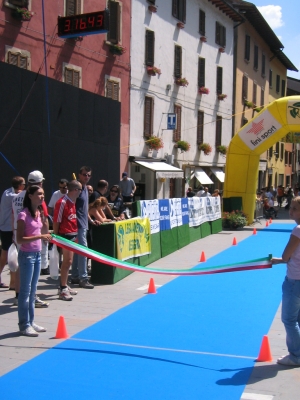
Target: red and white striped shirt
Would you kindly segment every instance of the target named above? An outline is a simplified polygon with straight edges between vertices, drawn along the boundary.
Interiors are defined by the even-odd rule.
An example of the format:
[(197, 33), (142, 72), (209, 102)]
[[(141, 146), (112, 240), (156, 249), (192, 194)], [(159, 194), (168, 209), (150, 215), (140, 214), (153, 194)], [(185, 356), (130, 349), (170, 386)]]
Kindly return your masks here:
[(59, 231), (58, 233), (66, 235), (67, 234), (77, 234), (78, 230), (77, 224), (76, 209), (75, 203), (66, 195), (58, 200), (55, 205), (53, 221), (59, 223)]

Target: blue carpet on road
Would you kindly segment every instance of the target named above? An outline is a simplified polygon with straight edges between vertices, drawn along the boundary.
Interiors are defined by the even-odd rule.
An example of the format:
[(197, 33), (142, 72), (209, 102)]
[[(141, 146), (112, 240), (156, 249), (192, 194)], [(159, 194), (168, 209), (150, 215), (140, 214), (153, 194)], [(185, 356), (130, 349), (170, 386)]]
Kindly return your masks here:
[[(157, 295), (148, 295), (88, 328), (9, 373), (0, 379), (1, 391), (5, 400), (22, 399), (25, 387), (29, 388), (34, 398), (51, 400), (61, 395), (78, 399), (116, 399), (139, 400), (143, 399), (218, 400), (239, 400), (252, 371), (255, 359), (258, 355), (262, 339), (268, 332), (281, 300), (281, 287), (286, 267), (282, 264), (270, 269), (178, 278), (158, 289)], [(293, 224), (274, 224), (210, 259), (205, 263), (210, 266), (249, 260), (266, 256), (270, 253), (278, 257), (287, 243)], [(216, 238), (216, 247), (220, 238), (219, 234)]]

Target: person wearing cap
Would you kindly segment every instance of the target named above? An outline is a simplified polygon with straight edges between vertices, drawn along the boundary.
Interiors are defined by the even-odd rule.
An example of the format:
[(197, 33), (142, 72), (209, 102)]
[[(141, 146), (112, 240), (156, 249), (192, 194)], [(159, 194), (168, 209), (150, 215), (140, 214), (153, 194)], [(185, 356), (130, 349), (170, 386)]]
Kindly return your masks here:
[(119, 184), (119, 185), (123, 199), (124, 202), (133, 202), (133, 200), (134, 194), (136, 190), (136, 186), (134, 180), (131, 178), (129, 178), (127, 172), (123, 172), (122, 175), (122, 179)]
[[(18, 215), (23, 208), (23, 203), (26, 192), (26, 190), (23, 190), (13, 199), (12, 204), (13, 222), (14, 238), (15, 243), (16, 241), (16, 235)], [(28, 178), (28, 186), (37, 185), (42, 187), (44, 178), (42, 172), (36, 170), (29, 173)], [(42, 252), (41, 250), (42, 267), (48, 266), (48, 243), (46, 244), (42, 240)], [(14, 301), (14, 305), (18, 305), (18, 296), (20, 287), (20, 283), (19, 268), (16, 273), (15, 282), (15, 287), (16, 297)], [(35, 301), (35, 308), (47, 308), (50, 303), (42, 301), (37, 295)], [(47, 207), (45, 201), (43, 201), (42, 205), (44, 217), (48, 217), (48, 212)], [(42, 230), (42, 234), (48, 234), (48, 226), (44, 225)]]

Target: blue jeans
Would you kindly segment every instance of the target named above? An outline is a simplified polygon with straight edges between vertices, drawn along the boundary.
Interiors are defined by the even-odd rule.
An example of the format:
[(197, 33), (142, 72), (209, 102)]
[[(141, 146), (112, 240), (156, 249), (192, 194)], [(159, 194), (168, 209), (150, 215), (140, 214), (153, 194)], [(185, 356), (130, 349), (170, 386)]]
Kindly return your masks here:
[(31, 326), (34, 320), (35, 297), (38, 279), (39, 279), (41, 266), (41, 252), (24, 252), (19, 249), (18, 258), (19, 267), (20, 275), (20, 291), (18, 297), (18, 306), (19, 326), (20, 332)]
[(300, 364), (300, 297), (300, 280), (294, 280), (287, 277), (283, 283), (282, 288), (282, 321), (285, 327), (286, 333), (287, 334), (286, 341), (288, 350), (290, 354), (290, 358), (295, 362)]
[[(72, 278), (78, 278), (81, 280), (86, 280), (88, 279), (87, 268), (87, 258), (83, 256), (81, 256), (75, 253), (73, 259), (71, 275), (72, 275)], [(78, 243), (79, 244), (84, 246), (87, 247), (87, 229), (81, 228), (79, 228), (77, 237)]]

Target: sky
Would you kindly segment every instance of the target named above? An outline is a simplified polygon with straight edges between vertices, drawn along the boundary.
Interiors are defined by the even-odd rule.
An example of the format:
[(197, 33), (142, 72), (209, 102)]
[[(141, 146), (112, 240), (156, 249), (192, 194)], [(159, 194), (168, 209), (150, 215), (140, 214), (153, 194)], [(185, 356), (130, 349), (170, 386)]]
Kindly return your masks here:
[[(300, 15), (299, 10), (300, 0), (248, 0), (253, 4), (255, 4), (258, 9), (280, 40), (284, 47), (283, 52), (300, 72)], [(300, 80), (300, 73), (288, 70), (287, 72), (287, 76)]]

